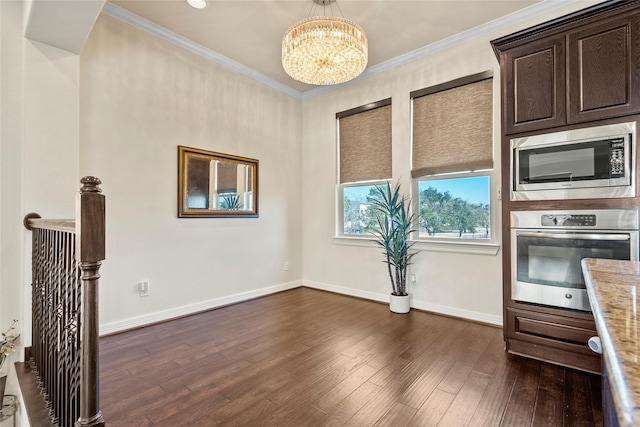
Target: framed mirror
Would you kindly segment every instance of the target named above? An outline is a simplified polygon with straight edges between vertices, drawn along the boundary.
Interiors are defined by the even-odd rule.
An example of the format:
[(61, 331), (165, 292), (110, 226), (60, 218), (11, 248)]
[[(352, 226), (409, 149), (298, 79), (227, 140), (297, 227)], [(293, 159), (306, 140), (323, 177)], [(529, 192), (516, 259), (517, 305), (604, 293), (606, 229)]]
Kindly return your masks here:
[(179, 170), (178, 195), (178, 217), (258, 217), (258, 160), (182, 146), (178, 146)]

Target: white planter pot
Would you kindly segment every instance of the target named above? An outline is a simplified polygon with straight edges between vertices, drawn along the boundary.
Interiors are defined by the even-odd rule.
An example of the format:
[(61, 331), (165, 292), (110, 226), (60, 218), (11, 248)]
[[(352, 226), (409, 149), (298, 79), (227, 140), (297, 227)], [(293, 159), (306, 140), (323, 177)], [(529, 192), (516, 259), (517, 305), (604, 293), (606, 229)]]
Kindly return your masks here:
[(400, 313), (402, 314), (410, 312), (410, 299), (409, 295), (403, 296), (397, 296), (390, 294), (390, 311), (396, 313)]

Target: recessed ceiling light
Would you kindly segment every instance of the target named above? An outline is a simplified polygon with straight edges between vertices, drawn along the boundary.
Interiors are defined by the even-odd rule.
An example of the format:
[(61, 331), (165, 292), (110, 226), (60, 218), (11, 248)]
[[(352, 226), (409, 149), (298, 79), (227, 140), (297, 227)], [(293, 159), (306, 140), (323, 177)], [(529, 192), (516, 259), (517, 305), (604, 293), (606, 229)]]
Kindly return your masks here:
[(191, 6), (198, 9), (201, 9), (206, 7), (206, 0), (187, 0), (187, 3)]

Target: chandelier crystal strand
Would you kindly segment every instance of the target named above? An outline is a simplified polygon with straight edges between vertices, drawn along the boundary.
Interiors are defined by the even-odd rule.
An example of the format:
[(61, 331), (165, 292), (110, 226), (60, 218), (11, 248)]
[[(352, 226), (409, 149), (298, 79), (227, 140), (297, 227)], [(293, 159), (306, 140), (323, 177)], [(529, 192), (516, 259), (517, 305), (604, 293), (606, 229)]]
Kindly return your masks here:
[(364, 30), (358, 25), (344, 18), (335, 16), (319, 16), (302, 20), (289, 27), (282, 41), (282, 62), (284, 70), (293, 78), (304, 83), (316, 85), (329, 85), (343, 83), (356, 77), (362, 73), (366, 67), (368, 60), (368, 41)]

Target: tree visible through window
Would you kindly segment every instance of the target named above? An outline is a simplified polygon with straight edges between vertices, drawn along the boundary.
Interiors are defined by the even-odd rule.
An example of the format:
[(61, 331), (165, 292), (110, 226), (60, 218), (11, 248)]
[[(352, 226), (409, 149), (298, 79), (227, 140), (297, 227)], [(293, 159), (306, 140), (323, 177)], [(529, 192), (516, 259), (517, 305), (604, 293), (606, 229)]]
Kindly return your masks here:
[(418, 229), (420, 237), (452, 238), (461, 239), (491, 239), (490, 218), (490, 192), (489, 175), (471, 177), (422, 180), (418, 182)]
[(377, 223), (374, 215), (371, 209), (369, 198), (374, 192), (375, 185), (356, 186), (344, 187), (343, 192), (344, 197), (343, 202), (343, 226), (344, 234), (366, 234), (370, 232), (371, 227), (377, 227)]

